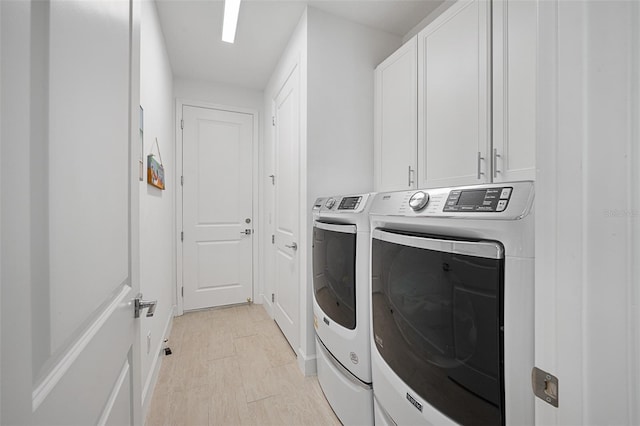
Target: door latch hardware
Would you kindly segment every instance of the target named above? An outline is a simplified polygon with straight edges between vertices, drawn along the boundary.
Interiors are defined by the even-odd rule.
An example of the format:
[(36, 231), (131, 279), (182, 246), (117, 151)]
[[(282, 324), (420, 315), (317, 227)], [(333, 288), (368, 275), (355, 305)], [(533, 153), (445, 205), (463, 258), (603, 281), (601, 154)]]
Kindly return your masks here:
[(142, 293), (139, 293), (134, 300), (134, 318), (140, 318), (140, 311), (146, 308), (148, 308), (147, 312), (146, 317), (154, 317), (155, 309), (157, 305), (157, 300), (149, 301), (142, 300)]
[(558, 407), (559, 388), (558, 387), (558, 378), (536, 367), (532, 368), (532, 383), (534, 394), (541, 399), (555, 407)]
[(240, 231), (241, 234), (247, 235), (251, 235), (252, 233), (252, 229), (245, 229), (244, 231)]

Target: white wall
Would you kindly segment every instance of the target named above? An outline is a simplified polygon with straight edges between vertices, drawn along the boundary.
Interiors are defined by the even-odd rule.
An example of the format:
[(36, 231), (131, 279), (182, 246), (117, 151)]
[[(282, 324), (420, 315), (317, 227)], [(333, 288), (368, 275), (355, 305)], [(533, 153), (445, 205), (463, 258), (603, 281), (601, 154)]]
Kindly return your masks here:
[(186, 100), (194, 100), (219, 105), (249, 108), (261, 111), (263, 107), (263, 92), (256, 90), (209, 82), (204, 82), (189, 80), (181, 78), (174, 78), (174, 93), (176, 98)]
[[(175, 173), (175, 141), (173, 129), (173, 78), (171, 68), (157, 14), (155, 2), (146, 0), (142, 4), (141, 33), (141, 74), (140, 101), (144, 111), (144, 181), (139, 183), (140, 193), (140, 266), (141, 290), (146, 300), (159, 300), (154, 317), (141, 316), (141, 369), (143, 389), (143, 414), (146, 414), (162, 357), (163, 340), (168, 332), (173, 317), (176, 293), (175, 252), (175, 194), (176, 190)], [(146, 157), (152, 150), (159, 161), (157, 149), (154, 144), (157, 137), (165, 172), (165, 188), (164, 192), (146, 183)], [(151, 341), (148, 352), (147, 336), (151, 332)]]
[[(380, 62), (400, 46), (400, 38), (334, 16), (313, 8), (308, 8), (302, 17), (265, 90), (265, 110), (268, 116), (272, 114), (272, 101), (296, 63), (300, 68), (300, 190), (298, 255), (300, 260), (300, 346), (296, 349), (300, 368), (307, 374), (315, 372), (315, 349), (312, 306), (311, 255), (310, 247), (312, 227), (311, 205), (318, 196), (372, 191), (373, 185), (373, 97), (374, 83), (373, 70)], [(265, 130), (265, 175), (273, 173), (273, 137), (270, 125)], [(268, 184), (265, 189), (265, 205), (266, 237), (273, 233), (272, 214), (273, 191)], [(270, 242), (265, 238), (265, 275), (273, 278), (269, 259), (273, 251)], [(274, 284), (266, 281), (264, 294), (271, 294)], [(266, 305), (271, 309), (270, 300), (265, 300)]]
[(640, 182), (638, 170), (640, 166), (640, 3), (624, 1), (596, 2), (554, 2), (540, 2), (539, 29), (539, 84), (536, 205), (536, 366), (559, 377), (559, 405), (557, 409), (536, 398), (536, 424), (640, 425), (640, 329), (639, 314)]
[(308, 8), (307, 70), (307, 135), (306, 156), (302, 158), (302, 169), (306, 168), (306, 192), (300, 198), (303, 203), (301, 217), (300, 259), (306, 259), (300, 266), (301, 280), (304, 284), (301, 289), (301, 312), (307, 316), (301, 316), (301, 346), (306, 353), (315, 355), (312, 294), (312, 267), (311, 248), (313, 221), (311, 208), (314, 201), (321, 196), (369, 192), (373, 191), (374, 68), (401, 45), (401, 38), (390, 34), (348, 21), (314, 8)]

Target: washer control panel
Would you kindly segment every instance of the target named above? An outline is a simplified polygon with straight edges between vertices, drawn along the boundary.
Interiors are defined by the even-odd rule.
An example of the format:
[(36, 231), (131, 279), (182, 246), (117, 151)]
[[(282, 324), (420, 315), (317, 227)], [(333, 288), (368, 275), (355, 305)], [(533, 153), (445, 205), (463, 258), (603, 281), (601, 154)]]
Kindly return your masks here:
[(423, 191), (419, 191), (414, 193), (409, 200), (409, 206), (415, 211), (419, 211), (423, 209), (427, 205), (429, 201), (429, 194)]
[(318, 212), (335, 214), (339, 214), (360, 213), (367, 209), (374, 194), (355, 194), (353, 195), (322, 197), (317, 199), (314, 203), (313, 210)]
[(496, 187), (494, 188), (464, 189), (455, 189), (450, 191), (446, 200), (443, 212), (501, 212), (505, 210), (509, 202), (513, 187)]
[(369, 211), (370, 215), (381, 215), (413, 217), (433, 217), (469, 219), (519, 219), (530, 213), (533, 204), (534, 194), (534, 184), (530, 181), (519, 181), (506, 183), (488, 184), (406, 191), (379, 193), (374, 198)]
[(362, 196), (349, 196), (347, 197), (343, 197), (340, 202), (338, 206), (337, 210), (356, 210), (359, 206), (362, 200)]

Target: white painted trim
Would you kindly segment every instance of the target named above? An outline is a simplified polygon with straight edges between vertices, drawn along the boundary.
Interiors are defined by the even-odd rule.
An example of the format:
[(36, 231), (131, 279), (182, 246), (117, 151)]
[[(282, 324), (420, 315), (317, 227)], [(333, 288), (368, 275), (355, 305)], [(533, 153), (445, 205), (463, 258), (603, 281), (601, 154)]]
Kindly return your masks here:
[(156, 349), (149, 373), (142, 390), (142, 406), (143, 422), (146, 419), (157, 381), (162, 362), (162, 349), (164, 340), (169, 338), (171, 332), (176, 309), (175, 304), (170, 311), (166, 321), (162, 337), (159, 341), (159, 345)]
[[(298, 348), (297, 360), (300, 371), (306, 376), (313, 376), (317, 374), (317, 355), (314, 353), (313, 355), (309, 355), (304, 352), (302, 348)], [(313, 337), (315, 344), (315, 334)]]
[(97, 424), (99, 426), (104, 426), (109, 418), (116, 400), (123, 386), (128, 373), (130, 372), (130, 366), (128, 358), (127, 360), (123, 365), (123, 367), (114, 387), (103, 412)]
[(253, 188), (252, 193), (253, 236), (252, 255), (253, 259), (252, 290), (252, 298), (254, 302), (261, 300), (260, 295), (261, 286), (258, 285), (257, 273), (260, 269), (261, 262), (259, 246), (262, 242), (260, 237), (261, 233), (260, 223), (257, 219), (260, 212), (259, 181), (259, 174), (254, 171), (259, 170), (261, 138), (261, 123), (259, 109), (233, 106), (177, 97), (175, 114), (176, 132), (175, 156), (176, 160), (176, 194), (175, 198), (176, 220), (176, 301), (177, 315), (184, 315), (183, 298), (181, 294), (181, 288), (183, 284), (183, 244), (178, 233), (182, 232), (183, 215), (182, 211), (183, 201), (183, 187), (180, 180), (183, 173), (183, 161), (182, 148), (183, 144), (181, 123), (183, 107), (188, 106), (247, 114), (252, 116), (253, 135), (252, 148), (252, 184)]
[(112, 301), (97, 318), (71, 347), (65, 354), (65, 355), (34, 390), (32, 394), (32, 410), (35, 412), (41, 404), (55, 387), (63, 376), (67, 373), (73, 364), (111, 316), (131, 291), (131, 287), (125, 284)]
[(182, 197), (183, 195), (181, 179), (182, 173), (182, 130), (181, 126), (182, 114), (182, 101), (176, 98), (175, 111), (174, 110), (175, 118), (175, 175), (176, 189), (175, 193), (174, 206), (176, 214), (175, 216), (176, 256), (176, 285), (175, 289), (176, 311), (176, 315), (183, 315), (183, 299), (181, 293), (181, 288), (183, 285), (183, 268), (182, 263), (183, 249), (183, 245), (179, 235), (182, 230)]

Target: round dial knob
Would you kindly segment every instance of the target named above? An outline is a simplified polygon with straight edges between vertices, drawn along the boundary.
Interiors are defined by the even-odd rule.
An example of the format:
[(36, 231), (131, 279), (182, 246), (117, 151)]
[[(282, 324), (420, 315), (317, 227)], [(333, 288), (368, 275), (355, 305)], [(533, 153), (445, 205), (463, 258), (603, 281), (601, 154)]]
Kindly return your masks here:
[(326, 208), (331, 209), (332, 209), (335, 204), (336, 200), (334, 198), (330, 198), (326, 201), (325, 206)]
[(429, 194), (422, 191), (418, 191), (412, 195), (409, 201), (409, 206), (415, 211), (419, 211), (423, 209), (427, 204), (429, 200)]

